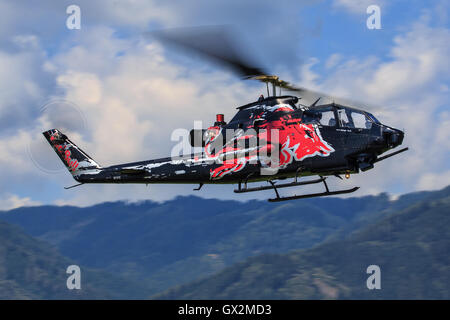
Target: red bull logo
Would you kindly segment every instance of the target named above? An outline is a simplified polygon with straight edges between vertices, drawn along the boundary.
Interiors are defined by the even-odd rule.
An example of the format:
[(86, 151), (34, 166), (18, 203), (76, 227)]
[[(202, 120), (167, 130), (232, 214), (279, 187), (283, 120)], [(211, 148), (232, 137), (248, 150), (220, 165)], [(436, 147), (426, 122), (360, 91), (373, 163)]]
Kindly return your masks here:
[[(228, 174), (242, 170), (249, 161), (256, 156), (256, 150), (249, 152), (243, 147), (245, 144), (245, 140), (246, 140), (256, 137), (253, 135), (231, 135), (232, 137), (225, 145), (217, 148), (220, 144), (217, 140), (221, 137), (222, 130), (217, 127), (212, 127), (208, 129), (209, 137), (205, 145), (205, 152), (207, 157), (212, 158), (216, 158), (218, 162), (222, 162), (222, 165), (214, 169), (210, 169), (210, 177), (212, 180), (219, 179)], [(215, 152), (216, 147), (218, 150), (219, 151)]]
[(79, 164), (77, 160), (71, 158), (71, 152), (69, 149), (69, 145), (65, 144), (63, 145), (54, 145), (55, 150), (62, 156), (61, 158), (63, 159), (67, 166), (70, 171), (75, 171)]
[(280, 153), (280, 160), (279, 165), (282, 167), (292, 163), (293, 160), (297, 161), (301, 161), (308, 157), (319, 156), (325, 157), (335, 151), (322, 137), (316, 124), (303, 124), (301, 123), (296, 125), (289, 125), (285, 133), (283, 133), (285, 137), (280, 141), (283, 141)]
[[(270, 165), (272, 169), (283, 169), (294, 161), (302, 161), (307, 158), (317, 156), (326, 157), (336, 150), (322, 138), (319, 128), (316, 124), (305, 124), (296, 119), (289, 118), (265, 124), (263, 130), (252, 135), (247, 133), (234, 136), (230, 141), (216, 152), (212, 152), (212, 145), (220, 135), (221, 129), (217, 127), (211, 127), (209, 133), (210, 135), (205, 146), (205, 152), (208, 158), (218, 158), (221, 165), (214, 169), (210, 169), (210, 177), (212, 180), (219, 179), (229, 174), (242, 170), (250, 161), (259, 159), (262, 150), (269, 154), (271, 159), (276, 159), (276, 161), (271, 161)], [(254, 148), (250, 148), (244, 143), (239, 143), (240, 141), (251, 140), (253, 137), (253, 141), (258, 141), (258, 145)], [(223, 155), (229, 155), (225, 161), (221, 162)], [(272, 131), (276, 131), (276, 137), (275, 139)], [(273, 153), (278, 151), (278, 155)]]

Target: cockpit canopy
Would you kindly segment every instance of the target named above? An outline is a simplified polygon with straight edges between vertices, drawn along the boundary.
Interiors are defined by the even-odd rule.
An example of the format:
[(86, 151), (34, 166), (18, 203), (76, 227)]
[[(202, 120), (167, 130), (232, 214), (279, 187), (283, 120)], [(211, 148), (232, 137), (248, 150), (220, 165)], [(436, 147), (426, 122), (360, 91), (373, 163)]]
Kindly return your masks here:
[(301, 114), (302, 121), (306, 123), (316, 123), (324, 126), (363, 129), (371, 129), (374, 123), (379, 124), (381, 123), (371, 114), (365, 111), (350, 107), (336, 104), (331, 104), (315, 106), (305, 110), (297, 108), (296, 104), (299, 98), (292, 96), (279, 96), (277, 97), (270, 97), (239, 107), (239, 111), (231, 120), (228, 125), (229, 128), (245, 127), (259, 120), (270, 120), (273, 118), (278, 118), (284, 114), (295, 112)]
[(367, 112), (349, 107), (332, 104), (333, 105), (326, 105), (314, 107), (303, 112), (302, 120), (306, 123), (314, 122), (324, 126), (329, 126), (333, 127), (337, 126), (347, 128), (371, 129), (373, 123), (379, 123), (379, 121), (371, 114)]

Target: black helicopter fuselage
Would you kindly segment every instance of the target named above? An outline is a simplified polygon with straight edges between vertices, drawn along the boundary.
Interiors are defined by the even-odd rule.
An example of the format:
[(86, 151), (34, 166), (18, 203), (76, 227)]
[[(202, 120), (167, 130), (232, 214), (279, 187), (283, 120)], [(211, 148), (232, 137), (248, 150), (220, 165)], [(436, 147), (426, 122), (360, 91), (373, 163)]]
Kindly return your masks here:
[[(191, 141), (192, 146), (202, 146), (202, 152), (178, 157), (166, 158), (102, 167), (74, 144), (63, 134), (55, 129), (44, 132), (45, 136), (75, 178), (80, 183), (187, 183), (191, 184), (224, 183), (233, 183), (280, 180), (291, 177), (297, 177), (314, 175), (325, 176), (357, 173), (371, 169), (382, 153), (401, 144), (404, 136), (403, 132), (382, 124), (372, 115), (364, 111), (336, 104), (331, 104), (301, 108), (296, 107), (297, 98), (290, 96), (271, 97), (241, 107), (233, 119), (227, 124), (221, 119), (214, 126), (196, 133), (200, 136), (200, 141)], [(277, 132), (277, 136), (270, 138), (272, 132)], [(191, 139), (195, 136), (196, 132), (191, 131)]]
[[(196, 152), (200, 147), (202, 152), (192, 153), (185, 156), (160, 159), (102, 167), (57, 129), (46, 131), (44, 135), (78, 183), (186, 183), (202, 185), (208, 183), (239, 183), (236, 192), (251, 192), (273, 188), (278, 198), (269, 200), (278, 201), (354, 192), (357, 187), (348, 190), (330, 191), (325, 180), (327, 176), (346, 176), (373, 168), (375, 163), (406, 150), (407, 148), (380, 157), (384, 152), (401, 144), (404, 137), (404, 132), (382, 124), (368, 112), (336, 104), (316, 105), (323, 97), (335, 102), (326, 95), (296, 86), (252, 64), (244, 58), (234, 41), (235, 37), (228, 29), (220, 27), (169, 30), (158, 32), (155, 37), (162, 41), (201, 55), (206, 59), (226, 67), (243, 79), (259, 81), (265, 84), (269, 96), (269, 86), (272, 86), (272, 96), (240, 107), (236, 115), (226, 124), (222, 115), (218, 115), (215, 124), (207, 129), (191, 130), (190, 141)], [(323, 182), (326, 190), (321, 193), (281, 198), (277, 188)], [(293, 96), (276, 96), (277, 88), (297, 93), (302, 96), (312, 95), (320, 98), (310, 106), (297, 105), (298, 98)], [(247, 188), (247, 182), (267, 181), (271, 186)], [(298, 182), (297, 177), (319, 175), (320, 179)], [(295, 177), (292, 183), (278, 183), (278, 180)]]

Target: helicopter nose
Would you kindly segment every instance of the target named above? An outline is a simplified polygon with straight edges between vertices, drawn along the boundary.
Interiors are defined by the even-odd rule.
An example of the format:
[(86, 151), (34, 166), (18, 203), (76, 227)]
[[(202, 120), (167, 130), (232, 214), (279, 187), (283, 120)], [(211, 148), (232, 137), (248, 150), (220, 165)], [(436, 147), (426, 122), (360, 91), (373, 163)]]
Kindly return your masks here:
[(390, 127), (385, 126), (383, 132), (384, 140), (389, 148), (394, 148), (402, 144), (404, 137), (404, 132), (398, 129), (397, 129)]

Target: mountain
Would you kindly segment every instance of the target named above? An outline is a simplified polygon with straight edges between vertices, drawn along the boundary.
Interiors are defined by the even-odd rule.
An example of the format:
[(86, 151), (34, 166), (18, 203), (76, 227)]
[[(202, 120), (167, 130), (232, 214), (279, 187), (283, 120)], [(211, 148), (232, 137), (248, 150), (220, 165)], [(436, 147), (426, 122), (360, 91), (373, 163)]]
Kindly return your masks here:
[(121, 299), (145, 295), (147, 291), (143, 286), (133, 283), (120, 277), (110, 275), (102, 271), (89, 269), (81, 266), (81, 290), (68, 290), (66, 284), (67, 279), (70, 275), (66, 273), (67, 267), (74, 264), (70, 259), (62, 256), (46, 242), (27, 236), (19, 227), (10, 225), (4, 222), (0, 222), (0, 299)]
[(371, 220), (389, 208), (392, 204), (387, 195), (347, 199), (329, 198), (273, 204), (263, 201), (238, 202), (194, 197), (181, 197), (162, 203), (147, 201), (139, 203), (127, 203), (121, 202), (105, 203), (85, 208), (66, 206), (49, 206), (22, 208), (0, 213), (0, 220), (20, 226), (28, 234), (52, 244), (64, 255), (80, 264), (118, 274), (146, 284), (154, 294), (170, 287), (210, 275), (246, 258), (263, 253), (284, 253), (301, 248), (308, 248), (323, 241), (344, 227), (349, 230), (359, 221)]
[[(387, 299), (450, 299), (450, 209), (450, 186), (443, 190), (433, 193), (424, 193), (407, 196), (406, 200), (419, 199), (419, 202), (408, 202), (404, 199), (396, 205), (409, 204), (403, 209), (399, 209), (369, 225), (355, 231), (343, 240), (328, 241), (310, 249), (297, 250), (288, 254), (264, 254), (234, 265), (217, 274), (192, 283), (174, 288), (154, 297), (158, 299)], [(381, 290), (367, 290), (366, 281), (369, 276), (366, 272), (368, 265), (378, 265), (381, 270)]]
[(147, 201), (136, 203), (115, 202), (99, 204), (91, 207), (55, 206), (25, 207), (0, 213), (0, 220), (19, 226), (28, 235), (50, 244), (61, 255), (70, 259), (73, 263), (108, 274), (112, 274), (129, 283), (132, 288), (138, 282), (141, 287), (128, 296), (144, 298), (178, 285), (188, 283), (218, 273), (225, 268), (249, 258), (263, 254), (285, 254), (294, 250), (311, 248), (325, 242), (341, 241), (358, 230), (422, 201), (430, 201), (441, 198), (447, 190), (422, 192), (404, 195), (393, 201), (385, 194), (355, 198), (320, 198), (274, 204), (263, 201), (238, 202), (194, 197), (181, 197), (161, 203)]

